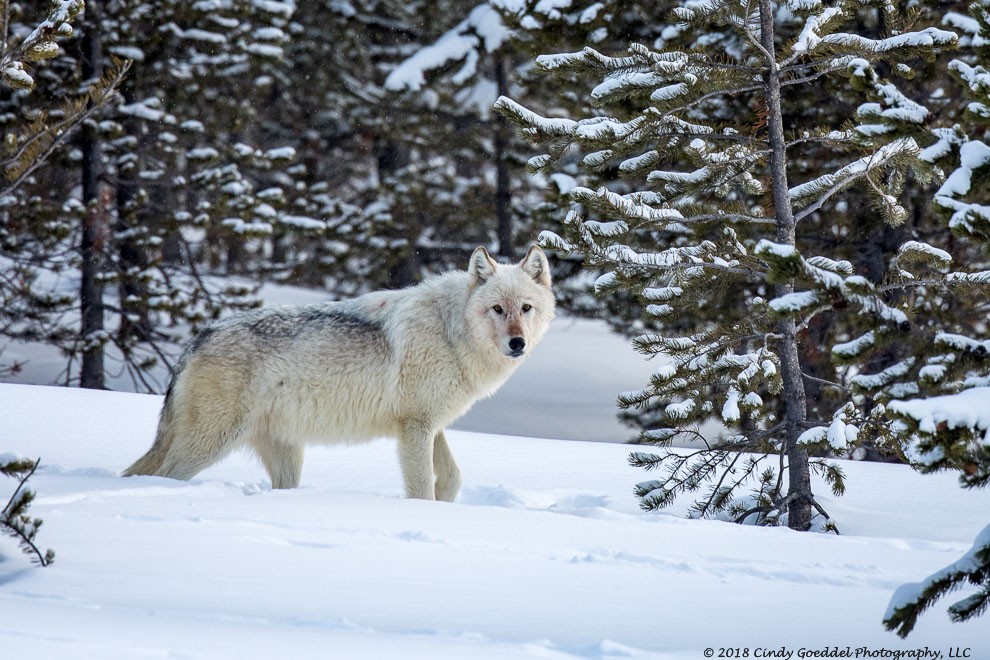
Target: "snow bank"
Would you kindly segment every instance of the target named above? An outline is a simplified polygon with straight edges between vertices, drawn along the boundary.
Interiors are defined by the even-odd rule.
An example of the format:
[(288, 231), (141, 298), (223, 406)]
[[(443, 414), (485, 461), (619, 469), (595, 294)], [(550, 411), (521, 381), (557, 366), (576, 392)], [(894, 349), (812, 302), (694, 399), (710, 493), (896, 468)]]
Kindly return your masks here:
[(37, 541), (58, 553), (51, 568), (35, 568), (6, 541), (0, 542), (0, 643), (4, 657), (123, 659), (173, 657), (215, 658), (310, 657), (460, 660), (467, 658), (651, 658), (659, 660), (699, 660), (706, 648), (818, 649), (839, 645), (892, 651), (924, 647), (969, 649), (971, 658), (989, 657), (984, 621), (953, 626), (940, 612), (929, 613), (906, 643), (883, 631), (880, 620), (894, 590), (960, 558), (986, 522), (990, 493), (961, 491), (952, 475), (919, 476), (904, 466), (846, 463), (848, 496), (835, 500), (822, 483), (816, 485), (844, 537), (683, 519), (688, 501), (666, 514), (642, 513), (630, 489), (644, 474), (626, 464), (627, 446), (451, 432), (448, 437), (466, 480), (456, 504), (404, 500), (393, 442), (307, 451), (301, 489), (273, 492), (254, 458), (237, 454), (188, 482), (149, 477), (121, 478), (115, 474), (149, 446), (161, 397), (0, 384), (3, 450), (43, 458), (31, 484), (39, 494), (30, 511), (45, 520)]

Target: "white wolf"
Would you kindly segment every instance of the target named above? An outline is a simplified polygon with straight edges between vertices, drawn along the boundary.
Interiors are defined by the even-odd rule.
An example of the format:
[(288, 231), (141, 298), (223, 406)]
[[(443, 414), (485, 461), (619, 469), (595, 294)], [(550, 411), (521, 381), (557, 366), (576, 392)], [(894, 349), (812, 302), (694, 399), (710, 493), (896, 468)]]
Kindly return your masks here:
[(357, 443), (380, 437), (397, 437), (406, 493), (411, 498), (454, 500), (462, 479), (444, 436), (444, 428), (465, 412), (477, 399), (493, 394), (540, 341), (555, 313), (549, 266), (544, 252), (534, 245), (518, 265), (497, 265), (483, 247), (474, 250), (467, 270), (438, 275), (407, 289), (371, 293), (351, 300), (307, 306), (256, 310), (212, 324), (196, 336), (175, 367), (152, 448), (123, 473), (127, 475), (156, 475), (187, 480), (240, 446), (248, 445), (257, 452), (275, 488), (291, 488), (299, 485), (305, 443)]

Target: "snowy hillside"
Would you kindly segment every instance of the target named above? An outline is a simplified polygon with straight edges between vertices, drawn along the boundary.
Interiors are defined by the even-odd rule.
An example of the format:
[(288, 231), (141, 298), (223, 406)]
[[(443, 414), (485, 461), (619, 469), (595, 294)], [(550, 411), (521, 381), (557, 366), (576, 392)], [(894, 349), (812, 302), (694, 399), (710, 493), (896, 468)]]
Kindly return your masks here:
[[(0, 656), (67, 659), (208, 658), (650, 658), (696, 660), (727, 647), (756, 658), (769, 652), (867, 647), (872, 652), (929, 648), (942, 654), (970, 649), (968, 658), (990, 658), (986, 619), (960, 625), (949, 623), (942, 607), (927, 614), (907, 642), (883, 631), (880, 622), (893, 589), (958, 559), (990, 517), (990, 493), (959, 490), (952, 475), (919, 476), (901, 465), (847, 464), (849, 495), (839, 499), (823, 498), (844, 534), (840, 537), (683, 519), (683, 510), (662, 514), (640, 513), (630, 489), (644, 474), (625, 465), (627, 446), (452, 432), (448, 438), (465, 474), (465, 487), (454, 505), (404, 500), (392, 443), (384, 441), (360, 447), (309, 450), (300, 490), (272, 492), (254, 458), (238, 454), (188, 483), (153, 477), (120, 478), (115, 475), (148, 447), (155, 426), (160, 397), (0, 384), (0, 450), (44, 459), (31, 484), (39, 495), (30, 512), (46, 520), (38, 540), (58, 553), (50, 568), (34, 568), (5, 536), (0, 544)], [(5, 502), (13, 483), (5, 479), (0, 494)]]

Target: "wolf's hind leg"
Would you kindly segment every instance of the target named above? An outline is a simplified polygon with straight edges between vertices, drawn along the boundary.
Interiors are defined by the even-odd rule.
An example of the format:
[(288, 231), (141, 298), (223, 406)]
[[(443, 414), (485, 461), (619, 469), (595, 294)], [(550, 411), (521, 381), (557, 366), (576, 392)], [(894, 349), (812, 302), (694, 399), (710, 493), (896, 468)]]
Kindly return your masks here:
[(250, 444), (258, 454), (270, 477), (273, 488), (278, 489), (297, 488), (300, 482), (304, 456), (304, 449), (301, 445), (284, 442), (268, 436), (258, 436), (251, 440)]
[(433, 463), (436, 480), (435, 494), (437, 500), (453, 502), (459, 491), (462, 483), (461, 474), (448, 445), (443, 431), (441, 429), (434, 438), (433, 457)]

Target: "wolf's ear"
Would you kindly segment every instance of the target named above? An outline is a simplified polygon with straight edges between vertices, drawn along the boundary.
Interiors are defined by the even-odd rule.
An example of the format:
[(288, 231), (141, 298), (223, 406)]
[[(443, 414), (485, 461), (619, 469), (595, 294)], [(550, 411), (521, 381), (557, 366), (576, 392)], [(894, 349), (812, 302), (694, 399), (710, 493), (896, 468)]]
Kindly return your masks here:
[(520, 267), (538, 283), (547, 287), (551, 287), (551, 276), (549, 262), (543, 250), (538, 246), (535, 245), (530, 248), (525, 256), (520, 263)]
[(471, 255), (468, 271), (471, 281), (471, 287), (483, 284), (494, 275), (497, 265), (484, 247), (477, 247)]

